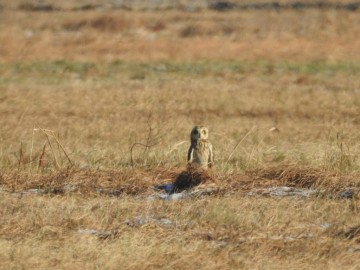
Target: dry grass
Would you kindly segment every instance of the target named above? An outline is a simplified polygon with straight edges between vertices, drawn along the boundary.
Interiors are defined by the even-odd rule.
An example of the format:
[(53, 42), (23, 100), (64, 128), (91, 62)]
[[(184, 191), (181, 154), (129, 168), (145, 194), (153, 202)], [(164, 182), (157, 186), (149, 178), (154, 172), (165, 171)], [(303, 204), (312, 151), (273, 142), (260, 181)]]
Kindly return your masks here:
[[(102, 198), (83, 198), (79, 196), (53, 197), (24, 197), (2, 196), (1, 243), (3, 267), (46, 268), (60, 267), (71, 268), (106, 268), (113, 269), (121, 265), (128, 269), (140, 269), (173, 268), (186, 269), (194, 267), (208, 269), (231, 268), (257, 268), (278, 269), (284, 267), (294, 269), (302, 269), (312, 267), (317, 269), (326, 268), (332, 269), (347, 268), (357, 269), (358, 255), (355, 251), (358, 246), (359, 233), (351, 235), (352, 226), (359, 224), (358, 215), (354, 214), (352, 202), (346, 201), (276, 199), (252, 199), (240, 196), (233, 196), (229, 198), (211, 198), (173, 203), (154, 201), (150, 202), (127, 197), (120, 199)], [(99, 230), (98, 234), (87, 235), (85, 229)]]
[(239, 59), (243, 60), (266, 59), (271, 60), (290, 59), (299, 61), (320, 59), (329, 61), (346, 60), (359, 60), (358, 48), (359, 22), (358, 11), (354, 12), (327, 10), (285, 11), (280, 12), (267, 10), (221, 13), (214, 12), (186, 13), (177, 11), (129, 12), (120, 10), (104, 12), (95, 11), (81, 12), (32, 13), (29, 17), (26, 12), (5, 10), (2, 13), (1, 19), (2, 23), (0, 36), (3, 41), (1, 49), (1, 61), (48, 60), (61, 60), (66, 59), (88, 61), (110, 61), (116, 59), (139, 61), (167, 60), (174, 61), (190, 61), (198, 59)]
[(84, 196), (97, 196), (102, 194), (113, 196), (153, 194), (154, 186), (172, 182), (180, 186), (180, 191), (199, 184), (214, 185), (220, 190), (222, 195), (236, 191), (245, 194), (255, 188), (264, 188), (282, 186), (319, 189), (332, 194), (348, 188), (360, 189), (359, 175), (346, 175), (334, 170), (306, 167), (302, 167), (298, 165), (278, 165), (272, 167), (241, 173), (222, 173), (215, 171), (205, 171), (193, 169), (167, 168), (139, 169), (101, 170), (72, 168), (54, 172), (50, 174), (31, 174), (24, 172), (11, 172), (2, 174), (0, 180), (3, 191), (20, 194), (25, 194), (30, 190), (38, 189), (42, 194), (61, 195), (71, 193), (80, 194)]
[[(359, 77), (359, 13), (342, 10), (271, 11), (255, 10), (220, 13), (212, 11), (190, 13), (173, 10), (148, 12), (116, 10), (108, 11), (81, 11), (27, 12), (19, 9), (20, 2), (14, 1), (0, 12), (0, 127), (0, 269), (36, 268), (83, 269), (156, 269), (358, 269), (360, 244), (359, 193), (360, 186)], [(210, 130), (210, 139), (215, 149), (216, 168), (206, 174), (184, 174), (190, 131), (194, 124), (206, 124)], [(155, 200), (153, 186), (181, 180), (179, 174), (192, 184), (202, 182), (195, 190), (215, 188), (211, 195), (175, 201)], [(271, 197), (266, 189), (285, 186), (301, 190), (317, 190), (316, 194), (306, 197)], [(64, 7), (71, 9), (91, 2), (78, 1), (76, 5), (64, 0)], [(351, 196), (341, 196), (342, 192), (351, 190)]]

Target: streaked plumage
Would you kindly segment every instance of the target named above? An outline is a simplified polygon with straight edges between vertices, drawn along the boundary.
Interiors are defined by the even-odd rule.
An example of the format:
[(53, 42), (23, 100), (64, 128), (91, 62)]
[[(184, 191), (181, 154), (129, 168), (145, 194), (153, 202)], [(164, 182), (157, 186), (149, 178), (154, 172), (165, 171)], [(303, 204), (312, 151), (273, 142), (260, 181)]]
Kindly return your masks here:
[(190, 135), (191, 143), (190, 147), (188, 151), (188, 164), (199, 166), (206, 169), (212, 167), (214, 163), (212, 145), (208, 139), (208, 128), (203, 126), (195, 126), (192, 130)]

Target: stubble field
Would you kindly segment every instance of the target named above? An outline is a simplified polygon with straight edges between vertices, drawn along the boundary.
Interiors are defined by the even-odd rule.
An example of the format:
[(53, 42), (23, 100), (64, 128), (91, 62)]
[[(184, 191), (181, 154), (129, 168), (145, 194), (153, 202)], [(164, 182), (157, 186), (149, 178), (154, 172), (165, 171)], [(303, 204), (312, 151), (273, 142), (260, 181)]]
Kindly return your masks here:
[[(220, 12), (209, 10), (186, 11), (168, 8), (164, 10), (76, 9), (64, 0), (64, 7), (50, 11), (33, 11), (22, 2), (12, 1), (11, 5), (1, 4), (0, 21), (0, 269), (354, 269), (360, 269), (360, 217), (359, 213), (360, 163), (360, 15), (359, 11), (329, 9), (239, 10)], [(185, 168), (190, 129), (199, 123), (208, 126), (215, 153), (215, 167), (209, 173), (209, 179), (180, 200), (164, 200), (152, 186), (171, 182)]]

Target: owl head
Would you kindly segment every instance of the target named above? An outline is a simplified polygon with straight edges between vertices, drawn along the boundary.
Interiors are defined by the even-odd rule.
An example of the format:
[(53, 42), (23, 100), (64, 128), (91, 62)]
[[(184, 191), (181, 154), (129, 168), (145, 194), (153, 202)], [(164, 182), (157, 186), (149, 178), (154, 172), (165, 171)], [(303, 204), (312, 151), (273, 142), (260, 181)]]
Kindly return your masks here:
[(204, 126), (195, 126), (192, 130), (190, 135), (191, 141), (195, 141), (199, 139), (208, 139), (208, 128)]

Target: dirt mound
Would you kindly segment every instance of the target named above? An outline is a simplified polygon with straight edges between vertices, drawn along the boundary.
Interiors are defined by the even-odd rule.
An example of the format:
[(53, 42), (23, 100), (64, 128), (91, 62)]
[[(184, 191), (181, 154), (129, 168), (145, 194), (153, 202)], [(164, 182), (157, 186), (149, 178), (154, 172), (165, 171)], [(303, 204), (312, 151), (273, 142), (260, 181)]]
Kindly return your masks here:
[(151, 177), (146, 172), (131, 170), (111, 171), (93, 170), (69, 169), (67, 170), (63, 170), (47, 175), (37, 175), (23, 172), (19, 173), (17, 172), (7, 173), (0, 176), (0, 186), (5, 190), (11, 192), (19, 192), (29, 190), (38, 189), (41, 193), (62, 194), (70, 191), (85, 194), (105, 194), (110, 193), (114, 195), (125, 194), (129, 194), (133, 195), (141, 192), (145, 192), (148, 188)]
[(282, 185), (293, 187), (312, 188), (314, 187), (330, 189), (336, 191), (340, 190), (346, 187), (360, 187), (360, 177), (356, 175), (345, 175), (339, 172), (323, 168), (315, 168), (303, 166), (295, 165), (280, 165), (282, 166), (277, 166), (265, 168), (252, 173), (255, 179), (269, 180), (274, 181)]
[(0, 188), (4, 191), (8, 192), (26, 194), (30, 193), (60, 195), (68, 193), (76, 193), (93, 196), (102, 195), (110, 196), (133, 195), (148, 193), (153, 193), (156, 186), (165, 186), (170, 188), (169, 190), (163, 189), (168, 193), (180, 192), (204, 184), (214, 185), (225, 194), (237, 193), (246, 195), (256, 190), (262, 190), (276, 187), (305, 189), (322, 190), (336, 198), (353, 198), (360, 191), (360, 177), (356, 175), (345, 175), (338, 172), (317, 168), (282, 165), (245, 173), (224, 173), (211, 170), (206, 171), (190, 167), (185, 170), (178, 168), (157, 168), (151, 169), (125, 168), (118, 170), (98, 170), (74, 168), (55, 172), (46, 175), (21, 172), (12, 172), (0, 174)]
[(173, 191), (175, 192), (180, 191), (191, 188), (198, 185), (202, 183), (210, 182), (214, 182), (214, 178), (211, 176), (210, 172), (199, 168), (194, 168), (190, 166), (186, 170), (181, 172), (175, 179)]

